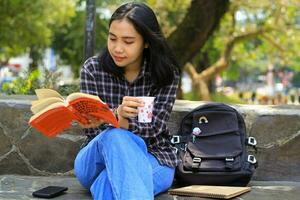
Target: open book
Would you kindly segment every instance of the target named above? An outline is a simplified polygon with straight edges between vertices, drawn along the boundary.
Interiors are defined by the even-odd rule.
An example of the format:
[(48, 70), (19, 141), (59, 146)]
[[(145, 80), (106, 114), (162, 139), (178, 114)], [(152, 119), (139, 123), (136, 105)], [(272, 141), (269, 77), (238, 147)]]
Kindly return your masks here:
[(98, 119), (101, 119), (115, 127), (119, 129), (119, 125), (114, 115), (106, 103), (102, 102), (98, 96), (82, 93), (73, 93), (69, 95), (64, 99), (59, 93), (54, 90), (50, 89), (36, 89), (35, 92), (38, 99), (32, 102), (31, 110), (34, 115), (30, 118), (29, 123), (30, 125), (45, 135), (49, 137), (54, 137), (61, 132), (66, 129), (70, 127), (72, 122), (75, 121), (79, 122), (82, 124), (88, 124), (88, 119), (83, 115), (87, 114), (92, 116)]
[(217, 186), (197, 185), (192, 185), (190, 186), (173, 189), (171, 189), (167, 192), (172, 195), (179, 195), (186, 196), (199, 197), (214, 198), (225, 199), (229, 199), (240, 195), (251, 190), (251, 187), (241, 187), (221, 186)]

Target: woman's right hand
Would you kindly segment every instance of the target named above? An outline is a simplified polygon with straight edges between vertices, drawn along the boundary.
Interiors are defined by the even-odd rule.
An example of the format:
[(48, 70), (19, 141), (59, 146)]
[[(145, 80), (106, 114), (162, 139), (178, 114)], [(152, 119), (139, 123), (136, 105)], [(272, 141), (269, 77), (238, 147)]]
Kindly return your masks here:
[(118, 118), (132, 118), (137, 116), (138, 114), (138, 107), (142, 107), (144, 106), (144, 102), (140, 99), (137, 97), (128, 96), (124, 96), (122, 102), (122, 103), (117, 109)]

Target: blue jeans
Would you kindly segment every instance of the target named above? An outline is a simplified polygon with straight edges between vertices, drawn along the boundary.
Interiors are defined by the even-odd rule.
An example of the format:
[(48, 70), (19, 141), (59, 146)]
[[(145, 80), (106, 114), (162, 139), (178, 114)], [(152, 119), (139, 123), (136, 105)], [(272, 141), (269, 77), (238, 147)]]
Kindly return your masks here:
[(109, 128), (102, 132), (97, 136), (86, 146), (79, 152), (75, 160), (74, 167), (75, 174), (79, 181), (83, 186), (91, 191), (93, 199), (100, 200), (153, 200), (155, 195), (165, 191), (172, 185), (175, 169), (167, 166), (160, 165), (157, 160), (152, 154), (148, 153), (146, 145), (142, 138), (126, 130), (113, 128)]

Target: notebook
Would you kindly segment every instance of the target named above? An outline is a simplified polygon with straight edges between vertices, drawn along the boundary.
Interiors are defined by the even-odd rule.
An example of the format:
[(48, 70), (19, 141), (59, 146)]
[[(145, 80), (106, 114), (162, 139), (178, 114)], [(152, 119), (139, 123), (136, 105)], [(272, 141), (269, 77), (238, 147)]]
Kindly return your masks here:
[(251, 187), (240, 187), (220, 186), (216, 186), (196, 185), (192, 185), (190, 186), (184, 187), (168, 190), (169, 194), (174, 195), (190, 196), (195, 197), (206, 197), (210, 198), (229, 199), (235, 197), (251, 190)]

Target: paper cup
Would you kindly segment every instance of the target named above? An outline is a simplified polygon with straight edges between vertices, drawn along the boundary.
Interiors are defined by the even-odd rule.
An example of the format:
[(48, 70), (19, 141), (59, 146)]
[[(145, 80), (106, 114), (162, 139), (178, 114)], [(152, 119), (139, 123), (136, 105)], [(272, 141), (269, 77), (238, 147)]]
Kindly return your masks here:
[(138, 98), (142, 99), (144, 103), (144, 107), (138, 107), (138, 122), (145, 123), (150, 123), (152, 120), (152, 114), (154, 103), (154, 101), (155, 97), (143, 96)]

